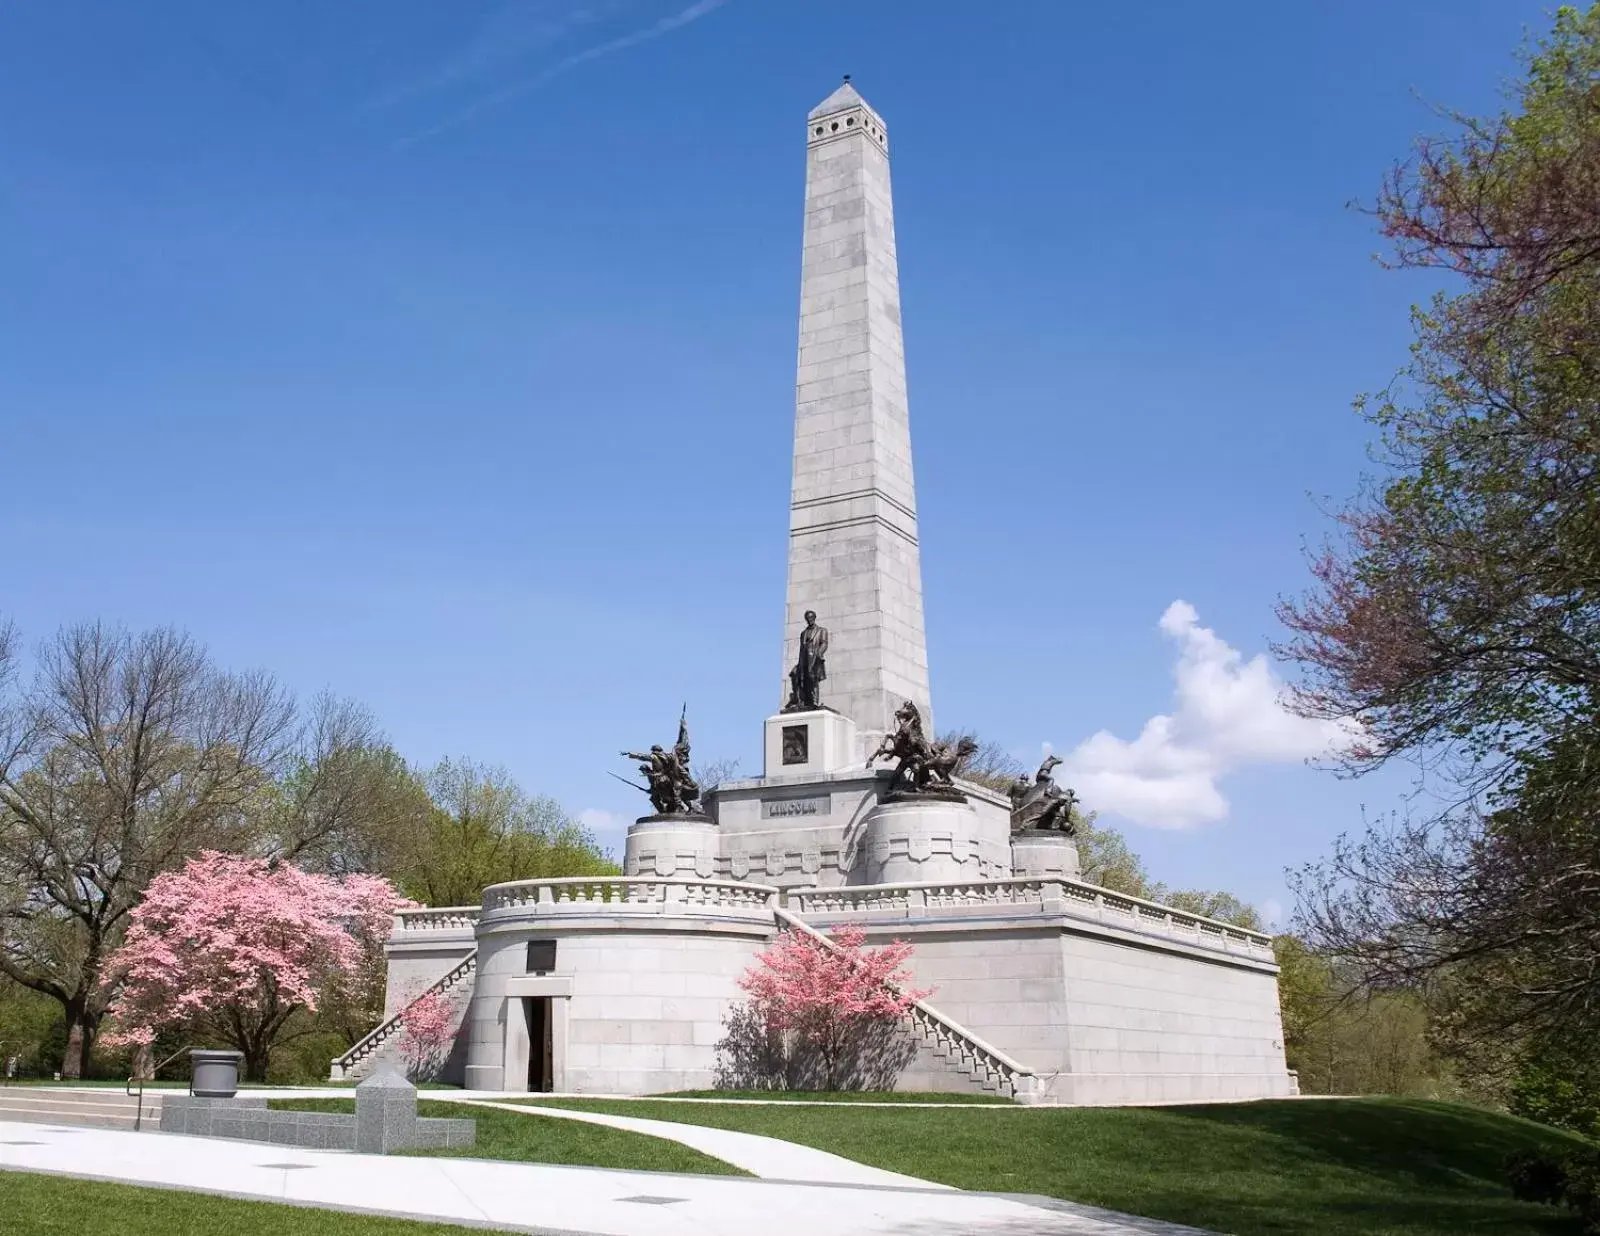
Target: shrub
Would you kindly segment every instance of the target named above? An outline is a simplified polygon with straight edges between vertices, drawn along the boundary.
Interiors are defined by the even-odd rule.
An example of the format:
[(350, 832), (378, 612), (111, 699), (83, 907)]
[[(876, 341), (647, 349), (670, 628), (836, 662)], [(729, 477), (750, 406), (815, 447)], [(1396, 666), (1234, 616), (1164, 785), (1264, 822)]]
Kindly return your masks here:
[(1505, 1166), (1513, 1196), (1519, 1200), (1539, 1203), (1554, 1204), (1560, 1201), (1566, 1184), (1566, 1173), (1562, 1163), (1549, 1154), (1530, 1150), (1514, 1150), (1507, 1156)]
[(1561, 1157), (1541, 1152), (1517, 1151), (1507, 1156), (1506, 1169), (1513, 1195), (1521, 1200), (1564, 1205), (1577, 1213), (1584, 1223), (1583, 1231), (1589, 1236), (1600, 1236), (1600, 1147), (1588, 1147)]
[[(738, 981), (739, 986), (750, 993), (753, 1015), (731, 1018), (720, 1051), (719, 1076), (772, 1068), (774, 1053), (781, 1061), (780, 1076), (761, 1088), (793, 1087), (802, 1073), (806, 1089), (889, 1088), (914, 1052), (914, 1045), (895, 1030), (915, 1002), (932, 992), (908, 987), (912, 975), (906, 967), (913, 946), (898, 939), (878, 949), (865, 948), (865, 929), (854, 925), (838, 927), (830, 938), (806, 930), (786, 929)], [(786, 1049), (801, 1045), (805, 1051), (793, 1054)]]

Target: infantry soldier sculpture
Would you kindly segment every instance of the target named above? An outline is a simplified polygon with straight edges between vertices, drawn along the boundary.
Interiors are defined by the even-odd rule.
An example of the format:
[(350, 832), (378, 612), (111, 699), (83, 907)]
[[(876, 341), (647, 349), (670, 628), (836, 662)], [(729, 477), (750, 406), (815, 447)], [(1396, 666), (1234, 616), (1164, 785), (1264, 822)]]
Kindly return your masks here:
[(623, 751), (623, 757), (640, 761), (639, 770), (647, 779), (646, 789), (656, 813), (662, 815), (698, 813), (699, 788), (689, 771), (690, 749), (685, 710), (681, 716), (677, 742), (669, 752), (657, 743), (646, 753)]

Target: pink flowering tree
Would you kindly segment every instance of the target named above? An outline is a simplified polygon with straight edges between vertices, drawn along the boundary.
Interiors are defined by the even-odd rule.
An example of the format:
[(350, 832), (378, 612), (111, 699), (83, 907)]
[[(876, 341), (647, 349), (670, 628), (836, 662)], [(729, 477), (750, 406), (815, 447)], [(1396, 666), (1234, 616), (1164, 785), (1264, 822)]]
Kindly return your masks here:
[(438, 1073), (453, 1045), (457, 1021), (455, 1008), (449, 996), (437, 990), (429, 990), (412, 1000), (400, 1014), (402, 1030), (399, 1048), (408, 1075), (413, 1081), (431, 1080)]
[(827, 1088), (838, 1089), (841, 1067), (866, 1030), (900, 1022), (915, 1001), (932, 994), (932, 989), (910, 989), (912, 976), (906, 966), (914, 949), (909, 942), (897, 940), (877, 949), (866, 949), (864, 928), (844, 925), (826, 939), (799, 929), (784, 931), (772, 947), (757, 955), (756, 962), (737, 982), (751, 997), (754, 1010), (769, 1031), (790, 1032), (817, 1051), (823, 1062)]
[(111, 1044), (150, 1044), (159, 1030), (177, 1028), (243, 1052), (248, 1079), (265, 1080), (271, 1048), (305, 1030), (301, 1013), (314, 1013), (326, 997), (362, 998), (356, 991), (382, 973), (382, 946), (395, 910), (412, 904), (381, 879), (363, 876), (339, 880), (260, 859), (208, 851), (151, 881), (143, 901), (132, 911), (125, 941), (108, 960), (105, 983), (117, 992), (108, 1010), (113, 1029), (104, 1039)]

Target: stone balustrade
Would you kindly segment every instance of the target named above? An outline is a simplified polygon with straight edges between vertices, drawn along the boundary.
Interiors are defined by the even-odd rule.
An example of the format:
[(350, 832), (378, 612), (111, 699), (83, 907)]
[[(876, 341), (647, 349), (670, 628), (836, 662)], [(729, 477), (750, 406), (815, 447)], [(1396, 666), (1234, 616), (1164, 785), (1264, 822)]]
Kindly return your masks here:
[(458, 962), (445, 974), (408, 1002), (406, 1008), (383, 1021), (346, 1052), (331, 1062), (330, 1081), (342, 1082), (357, 1076), (360, 1069), (376, 1059), (379, 1052), (398, 1038), (404, 1028), (404, 1017), (409, 1008), (427, 995), (448, 994), (462, 982), (470, 980), (476, 971), (478, 954), (476, 948)]
[(483, 913), (530, 909), (539, 914), (670, 914), (676, 912), (769, 916), (779, 893), (774, 887), (737, 881), (641, 876), (548, 879), (517, 881), (489, 886), (484, 892)]
[(786, 902), (803, 916), (832, 917), (856, 913), (883, 918), (936, 916), (938, 912), (971, 908), (999, 913), (1035, 914), (1047, 911), (1095, 919), (1107, 925), (1156, 933), (1204, 947), (1271, 959), (1271, 936), (1074, 880), (1057, 877), (1016, 877), (963, 883), (916, 883), (787, 890)]
[(395, 913), (394, 933), (412, 933), (432, 931), (470, 931), (475, 928), (481, 913), (481, 907), (475, 906), (427, 907), (400, 910)]

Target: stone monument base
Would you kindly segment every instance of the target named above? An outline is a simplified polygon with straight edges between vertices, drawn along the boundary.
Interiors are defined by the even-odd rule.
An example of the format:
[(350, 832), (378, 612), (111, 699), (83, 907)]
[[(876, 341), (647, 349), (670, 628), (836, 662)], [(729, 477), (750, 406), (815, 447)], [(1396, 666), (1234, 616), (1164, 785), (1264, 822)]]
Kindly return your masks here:
[(765, 778), (804, 777), (860, 767), (863, 761), (856, 725), (850, 718), (829, 708), (778, 713), (765, 721), (764, 774)]
[(980, 878), (984, 864), (983, 828), (978, 814), (965, 799), (918, 794), (888, 796), (866, 814), (856, 865), (856, 878), (850, 882), (870, 885), (921, 882), (964, 882)]
[(715, 874), (719, 844), (716, 827), (708, 816), (698, 814), (656, 814), (641, 817), (629, 828), (625, 844), (624, 873), (628, 875), (682, 876), (708, 878)]
[(1080, 855), (1075, 839), (1058, 830), (1027, 829), (1014, 834), (1011, 839), (1012, 869), (1015, 876), (1078, 878), (1080, 873)]

